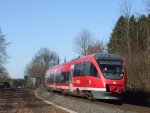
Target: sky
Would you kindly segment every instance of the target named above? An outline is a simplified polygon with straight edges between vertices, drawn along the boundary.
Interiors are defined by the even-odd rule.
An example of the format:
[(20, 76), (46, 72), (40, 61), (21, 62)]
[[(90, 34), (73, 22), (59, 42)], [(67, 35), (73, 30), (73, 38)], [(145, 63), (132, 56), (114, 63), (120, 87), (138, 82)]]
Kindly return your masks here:
[[(60, 57), (62, 62), (66, 56), (67, 61), (75, 58), (78, 54), (73, 51), (73, 41), (76, 36), (84, 29), (89, 30), (94, 38), (99, 39), (104, 42), (107, 43), (109, 40), (110, 35), (114, 26), (118, 19), (121, 14), (121, 6), (122, 0), (0, 0), (0, 24), (1, 30), (8, 42), (11, 42), (7, 48), (7, 52), (10, 57), (6, 66), (11, 78), (24, 78), (24, 71), (27, 65), (32, 59), (36, 53), (41, 47), (45, 47), (51, 50), (56, 52)], [(132, 13), (137, 15), (146, 13), (146, 8), (143, 0), (132, 0)]]

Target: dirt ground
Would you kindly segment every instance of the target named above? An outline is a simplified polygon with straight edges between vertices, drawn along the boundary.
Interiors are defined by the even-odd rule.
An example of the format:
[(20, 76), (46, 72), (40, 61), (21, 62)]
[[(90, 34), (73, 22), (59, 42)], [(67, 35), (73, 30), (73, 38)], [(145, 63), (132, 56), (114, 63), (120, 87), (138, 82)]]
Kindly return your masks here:
[(27, 89), (23, 88), (25, 89), (17, 89), (12, 88), (10, 89), (0, 89), (0, 113), (66, 113), (68, 112), (64, 111), (61, 109), (56, 108), (56, 107), (45, 103), (41, 100), (35, 97), (34, 92), (33, 90)]

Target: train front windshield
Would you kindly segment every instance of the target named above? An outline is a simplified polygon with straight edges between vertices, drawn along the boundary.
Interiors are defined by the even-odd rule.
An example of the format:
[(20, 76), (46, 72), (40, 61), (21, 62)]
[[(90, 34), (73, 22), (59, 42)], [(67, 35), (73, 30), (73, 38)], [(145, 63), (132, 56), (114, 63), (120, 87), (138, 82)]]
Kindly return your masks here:
[(123, 65), (121, 61), (98, 61), (99, 66), (105, 78), (114, 80), (118, 80), (123, 78)]

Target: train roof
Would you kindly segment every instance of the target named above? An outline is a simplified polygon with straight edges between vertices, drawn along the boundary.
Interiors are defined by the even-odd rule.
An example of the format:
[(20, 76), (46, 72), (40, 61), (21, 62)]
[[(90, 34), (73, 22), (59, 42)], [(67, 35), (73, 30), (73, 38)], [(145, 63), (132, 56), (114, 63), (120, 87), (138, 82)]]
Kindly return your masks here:
[(48, 68), (50, 69), (61, 68), (63, 65), (63, 67), (67, 65), (71, 65), (76, 62), (82, 61), (83, 60), (87, 60), (92, 57), (93, 57), (97, 60), (111, 60), (122, 61), (122, 57), (119, 55), (115, 54), (101, 53), (96, 53), (92, 54), (89, 54), (91, 55), (81, 57), (70, 61), (68, 61), (64, 63), (50, 67)]
[(117, 60), (122, 61), (122, 57), (119, 55), (115, 54), (101, 53), (96, 53), (92, 55), (94, 56), (96, 60)]

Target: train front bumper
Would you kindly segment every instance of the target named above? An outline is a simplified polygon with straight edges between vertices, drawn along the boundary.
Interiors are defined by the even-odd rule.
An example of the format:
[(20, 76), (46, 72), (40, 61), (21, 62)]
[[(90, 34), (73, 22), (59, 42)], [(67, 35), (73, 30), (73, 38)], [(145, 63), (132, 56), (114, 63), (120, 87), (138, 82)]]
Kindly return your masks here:
[(107, 92), (103, 91), (91, 91), (94, 99), (108, 99), (117, 100), (122, 99), (122, 94), (120, 93)]

